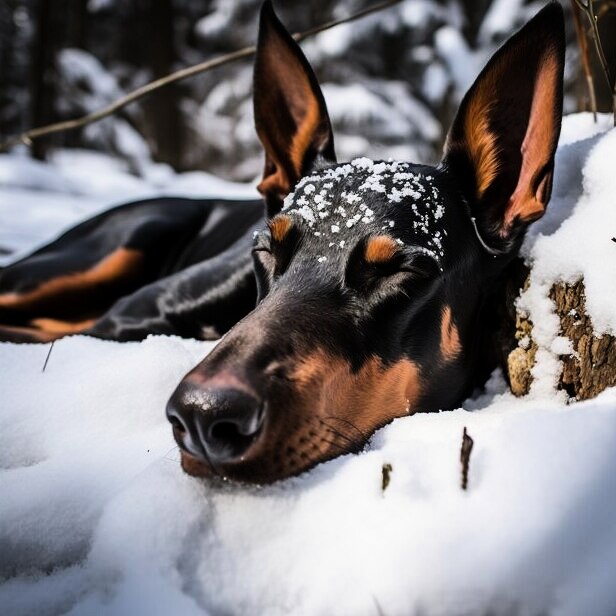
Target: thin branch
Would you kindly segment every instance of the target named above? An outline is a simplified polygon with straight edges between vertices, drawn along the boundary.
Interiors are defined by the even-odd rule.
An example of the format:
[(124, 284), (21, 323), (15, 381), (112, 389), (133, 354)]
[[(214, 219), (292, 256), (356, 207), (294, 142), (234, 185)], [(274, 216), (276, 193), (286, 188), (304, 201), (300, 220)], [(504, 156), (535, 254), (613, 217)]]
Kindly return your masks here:
[(591, 110), (593, 114), (593, 118), (595, 123), (597, 122), (597, 107), (594, 81), (590, 64), (589, 51), (587, 37), (581, 21), (581, 9), (575, 0), (571, 0), (573, 19), (575, 26), (577, 38), (580, 50), (583, 72), (585, 76)]
[(610, 71), (608, 62), (604, 52), (598, 28), (598, 20), (594, 8), (594, 0), (587, 0), (588, 8), (588, 16), (591, 23), (591, 31), (592, 31), (597, 52), (599, 56), (603, 69), (608, 87), (611, 91), (612, 87), (610, 80)]
[(51, 342), (45, 361), (42, 370), (43, 374), (44, 373), (48, 364), (50, 357), (51, 354), (53, 350), (55, 342), (55, 340)]
[[(256, 46), (248, 46), (236, 51), (180, 70), (146, 84), (140, 87), (99, 110), (75, 119), (63, 121), (32, 129), (10, 138), (0, 144), (0, 152), (6, 151), (10, 148), (21, 143), (30, 146), (33, 140), (51, 134), (77, 129), (98, 121), (114, 113), (132, 103), (167, 85), (186, 79), (215, 68), (254, 55)], [(294, 34), (293, 38), (298, 42), (316, 34), (342, 24), (354, 21), (366, 16), (383, 10), (401, 2), (401, 0), (388, 0), (366, 8), (345, 18), (330, 21), (303, 32)]]
[(590, 23), (590, 27), (592, 38), (604, 73), (608, 88), (612, 95), (614, 120), (614, 124), (616, 127), (616, 75), (614, 80), (614, 84), (611, 83), (609, 65), (606, 58), (601, 41), (598, 29), (597, 17), (594, 8), (594, 0), (586, 0), (586, 4), (581, 0), (574, 0), (575, 2), (586, 15)]

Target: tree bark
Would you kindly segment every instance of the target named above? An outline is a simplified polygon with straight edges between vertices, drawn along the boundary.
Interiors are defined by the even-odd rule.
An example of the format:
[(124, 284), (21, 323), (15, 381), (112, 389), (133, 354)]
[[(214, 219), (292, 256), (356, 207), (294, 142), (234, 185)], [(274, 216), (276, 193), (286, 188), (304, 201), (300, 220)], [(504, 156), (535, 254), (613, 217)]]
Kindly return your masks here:
[[(53, 75), (56, 46), (54, 44), (56, 20), (54, 18), (54, 10), (51, 2), (44, 0), (38, 0), (35, 21), (35, 34), (33, 38), (30, 97), (32, 102), (31, 113), (31, 125), (40, 126), (53, 122), (55, 118), (53, 111), (55, 92)], [(50, 140), (40, 140), (33, 142), (31, 151), (34, 158), (41, 160), (45, 159), (50, 146)]]
[[(124, 33), (124, 55), (132, 64), (148, 69), (151, 79), (156, 79), (173, 72), (177, 59), (174, 25), (175, 12), (172, 0), (136, 0), (131, 6), (129, 21), (134, 24), (134, 28)], [(181, 87), (174, 83), (158, 91), (142, 102), (143, 117), (133, 119), (148, 141), (155, 160), (168, 163), (177, 170), (182, 170), (182, 159), (185, 128), (182, 122), (180, 108)]]
[[(563, 390), (573, 399), (583, 400), (595, 397), (608, 387), (616, 386), (616, 338), (608, 334), (600, 335), (595, 334), (591, 320), (585, 309), (585, 289), (583, 279), (573, 284), (561, 282), (554, 284), (550, 292), (550, 297), (554, 303), (555, 310), (560, 320), (560, 335), (570, 339), (574, 353), (558, 356), (563, 365), (557, 388)], [(538, 346), (532, 337), (532, 323), (526, 315), (517, 312), (515, 318), (515, 347), (508, 353), (506, 364), (508, 378), (513, 393), (518, 396), (526, 395), (529, 391), (532, 383), (531, 370), (535, 362), (535, 357)]]

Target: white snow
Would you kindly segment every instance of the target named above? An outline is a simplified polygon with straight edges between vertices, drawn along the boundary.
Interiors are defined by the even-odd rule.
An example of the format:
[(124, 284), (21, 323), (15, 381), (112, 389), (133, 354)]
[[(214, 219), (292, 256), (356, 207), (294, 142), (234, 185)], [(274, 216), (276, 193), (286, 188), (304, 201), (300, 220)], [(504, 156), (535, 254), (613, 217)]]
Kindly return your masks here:
[[(0, 344), (0, 612), (8, 614), (225, 614), (497, 614), (614, 615), (616, 604), (616, 389), (608, 390), (595, 400), (566, 405), (550, 385), (519, 400), (507, 392), (501, 376), (495, 372), (485, 393), (456, 411), (402, 418), (377, 433), (366, 453), (338, 458), (302, 476), (267, 488), (214, 487), (183, 475), (164, 412), (165, 401), (182, 375), (212, 348), (212, 344), (154, 336), (141, 343), (118, 344), (77, 337), (56, 341), (45, 372), (41, 371), (49, 346)], [(616, 131), (597, 134), (583, 116), (566, 120), (550, 212), (526, 242), (525, 251), (536, 267), (527, 303), (535, 322), (545, 328), (547, 363), (538, 363), (549, 372), (554, 355), (568, 348), (548, 322), (551, 308), (540, 292), (557, 274), (589, 276), (589, 309), (596, 322), (613, 328), (613, 316), (607, 315), (610, 263), (613, 272), (616, 226), (606, 204), (615, 191)], [(129, 174), (107, 162), (108, 195), (98, 183), (101, 167), (77, 156), (25, 172), (26, 158), (0, 156), (0, 245), (24, 250), (109, 202), (173, 189), (186, 179), (173, 175), (162, 187), (140, 180), (131, 188)], [(459, 450), (464, 426), (474, 439), (468, 491), (460, 490)], [(232, 188), (200, 173), (187, 192), (230, 195)], [(384, 493), (381, 488), (383, 463), (392, 465), (391, 482)], [(237, 186), (236, 197), (248, 190)], [(607, 233), (608, 249), (600, 244)]]
[(492, 42), (498, 36), (502, 37), (515, 30), (520, 25), (519, 19), (522, 12), (523, 0), (495, 0), (490, 6), (480, 28), (479, 37), (479, 41), (485, 44)]

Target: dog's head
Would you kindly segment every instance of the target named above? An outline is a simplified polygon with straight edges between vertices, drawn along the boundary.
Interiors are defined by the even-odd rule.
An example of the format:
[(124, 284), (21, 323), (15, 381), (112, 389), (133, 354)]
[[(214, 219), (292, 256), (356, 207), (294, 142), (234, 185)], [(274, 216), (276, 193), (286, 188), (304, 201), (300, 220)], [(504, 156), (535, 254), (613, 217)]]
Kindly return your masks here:
[(473, 383), (479, 359), (479, 342), (487, 327), (481, 307), (491, 284), (517, 251), (527, 225), (542, 215), (550, 196), (555, 151), (560, 129), (564, 51), (564, 27), (561, 7), (551, 3), (495, 54), (464, 98), (447, 140), (443, 162), (437, 168), (397, 161), (375, 162), (365, 159), (336, 164), (330, 121), (322, 94), (306, 58), (266, 2), (262, 11), (254, 81), (256, 128), (266, 152), (265, 174), (259, 187), (268, 206), (268, 228), (255, 238), (254, 262), (259, 292), (258, 304), (180, 384), (167, 407), (186, 471), (197, 476), (216, 474), (240, 481), (269, 482), (298, 473), (336, 455), (359, 450), (376, 429), (408, 413), (449, 408), (459, 403)]

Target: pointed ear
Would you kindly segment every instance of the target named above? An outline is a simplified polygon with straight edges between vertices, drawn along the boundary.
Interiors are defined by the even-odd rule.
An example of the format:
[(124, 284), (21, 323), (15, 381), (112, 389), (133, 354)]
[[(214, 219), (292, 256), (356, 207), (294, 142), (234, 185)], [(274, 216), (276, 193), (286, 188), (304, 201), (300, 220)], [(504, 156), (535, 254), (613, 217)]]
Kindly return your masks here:
[(262, 5), (254, 74), (254, 111), (256, 130), (265, 150), (265, 167), (263, 177), (258, 189), (266, 199), (269, 216), (273, 215), (280, 210), (284, 198), (320, 156), (329, 161), (335, 162), (335, 156), (331, 126), (323, 95), (313, 72), (300, 48), (278, 19), (269, 0)]
[(496, 52), (463, 99), (447, 139), (443, 163), (456, 177), (470, 205), (480, 236), (489, 247), (499, 251), (509, 250), (521, 236), (527, 225), (543, 215), (551, 194), (555, 152), (560, 132), (562, 112), (562, 89), (565, 43), (563, 11), (558, 3), (550, 3)]

